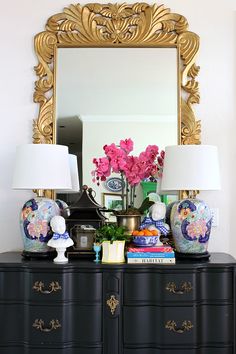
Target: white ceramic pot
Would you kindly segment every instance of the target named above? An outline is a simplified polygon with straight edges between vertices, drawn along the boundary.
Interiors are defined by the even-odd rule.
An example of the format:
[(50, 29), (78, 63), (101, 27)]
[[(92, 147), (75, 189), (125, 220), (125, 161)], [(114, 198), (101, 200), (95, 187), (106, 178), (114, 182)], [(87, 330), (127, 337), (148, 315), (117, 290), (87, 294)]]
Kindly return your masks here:
[(113, 241), (113, 243), (112, 243), (109, 241), (104, 241), (102, 244), (102, 263), (123, 263), (125, 262), (124, 251), (125, 241)]

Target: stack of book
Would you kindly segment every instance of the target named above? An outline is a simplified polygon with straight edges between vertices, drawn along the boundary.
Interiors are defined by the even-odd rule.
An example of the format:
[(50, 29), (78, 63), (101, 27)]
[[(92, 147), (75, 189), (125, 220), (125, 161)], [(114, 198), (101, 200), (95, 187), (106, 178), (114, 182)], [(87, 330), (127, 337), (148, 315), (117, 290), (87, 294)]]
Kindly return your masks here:
[(127, 263), (155, 263), (170, 264), (174, 264), (175, 262), (175, 254), (172, 247), (170, 246), (165, 246), (143, 247), (137, 247), (133, 246), (135, 247), (129, 247), (127, 251)]

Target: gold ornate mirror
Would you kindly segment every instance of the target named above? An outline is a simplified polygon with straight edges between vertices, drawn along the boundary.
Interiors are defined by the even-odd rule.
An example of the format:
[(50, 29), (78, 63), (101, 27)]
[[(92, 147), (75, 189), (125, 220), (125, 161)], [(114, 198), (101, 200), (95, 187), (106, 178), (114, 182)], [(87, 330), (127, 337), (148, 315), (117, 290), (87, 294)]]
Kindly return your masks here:
[[(188, 21), (182, 16), (171, 12), (162, 5), (151, 5), (143, 3), (127, 4), (93, 4), (83, 5), (78, 4), (69, 6), (61, 13), (54, 15), (48, 19), (45, 31), (35, 35), (35, 49), (39, 63), (35, 70), (38, 77), (35, 86), (34, 101), (39, 104), (39, 117), (34, 121), (33, 134), (33, 143), (56, 143), (56, 107), (58, 108), (57, 84), (59, 80), (57, 68), (60, 48), (65, 52), (75, 48), (95, 50), (100, 48), (111, 49), (141, 49), (145, 51), (156, 48), (169, 49), (174, 48), (176, 52), (176, 81), (177, 85), (176, 89), (177, 132), (176, 143), (183, 144), (200, 144), (201, 124), (196, 119), (191, 105), (199, 102), (199, 90), (196, 78), (199, 68), (195, 63), (196, 56), (199, 49), (199, 38), (195, 33), (188, 31)], [(96, 59), (93, 64), (96, 70)], [(146, 61), (145, 66), (150, 64)]]

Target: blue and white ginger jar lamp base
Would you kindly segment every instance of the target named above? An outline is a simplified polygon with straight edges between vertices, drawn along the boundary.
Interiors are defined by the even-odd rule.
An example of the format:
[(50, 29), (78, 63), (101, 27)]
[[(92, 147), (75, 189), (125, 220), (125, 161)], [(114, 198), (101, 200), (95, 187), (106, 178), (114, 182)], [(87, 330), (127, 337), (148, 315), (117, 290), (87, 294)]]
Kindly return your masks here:
[(23, 255), (25, 256), (40, 255), (45, 254), (54, 250), (46, 244), (51, 238), (53, 234), (50, 227), (50, 221), (53, 216), (62, 214), (61, 213), (60, 209), (56, 202), (50, 199), (43, 197), (36, 197), (31, 199), (25, 203), (22, 209), (20, 217), (20, 223), (21, 231), (23, 239), (24, 249)]
[(198, 256), (204, 255), (209, 256), (207, 250), (209, 238), (211, 230), (212, 220), (212, 215), (209, 207), (204, 203), (206, 202), (196, 199), (190, 199), (185, 199), (174, 204), (172, 208), (170, 217), (171, 221), (171, 227), (176, 250), (180, 254), (184, 254), (188, 256), (194, 255)]

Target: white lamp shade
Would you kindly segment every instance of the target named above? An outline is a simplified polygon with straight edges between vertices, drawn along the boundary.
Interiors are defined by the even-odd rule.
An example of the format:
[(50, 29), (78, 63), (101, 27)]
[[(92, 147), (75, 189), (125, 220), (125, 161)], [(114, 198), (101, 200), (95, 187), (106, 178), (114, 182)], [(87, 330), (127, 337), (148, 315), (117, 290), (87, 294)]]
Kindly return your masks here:
[(58, 191), (61, 193), (67, 193), (65, 194), (75, 193), (79, 192), (80, 188), (79, 181), (78, 167), (77, 156), (72, 154), (69, 154), (69, 159), (70, 171), (71, 179), (72, 189), (67, 189)]
[(71, 189), (71, 181), (68, 152), (68, 147), (60, 145), (50, 144), (25, 144), (17, 147), (16, 154), (15, 168), (14, 168), (12, 188), (15, 189)]
[(167, 146), (165, 150), (165, 155), (163, 173), (161, 185), (161, 190), (216, 190), (220, 189), (220, 179), (217, 147), (208, 145), (180, 145), (176, 146)]

